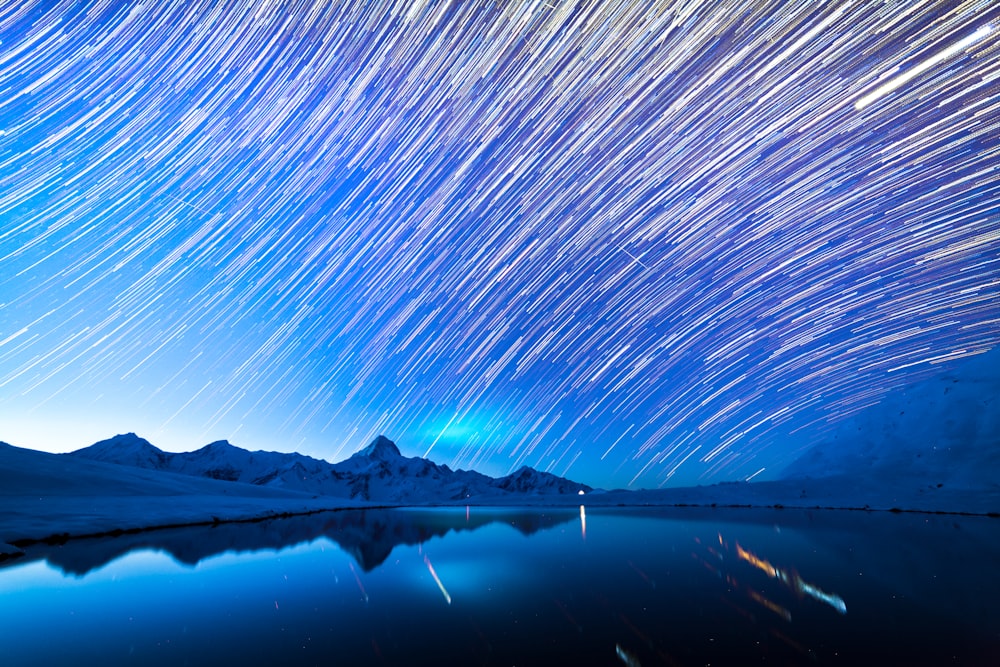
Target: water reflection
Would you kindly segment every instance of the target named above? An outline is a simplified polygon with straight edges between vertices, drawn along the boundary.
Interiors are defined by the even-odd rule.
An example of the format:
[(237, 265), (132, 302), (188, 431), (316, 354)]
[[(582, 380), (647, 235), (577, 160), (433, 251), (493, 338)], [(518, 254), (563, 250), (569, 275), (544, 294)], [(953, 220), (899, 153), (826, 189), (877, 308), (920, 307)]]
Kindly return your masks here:
[[(840, 613), (845, 614), (847, 610), (846, 605), (842, 598), (837, 595), (823, 592), (818, 587), (803, 580), (797, 572), (792, 572), (776, 567), (766, 560), (743, 548), (737, 542), (736, 547), (736, 554), (740, 559), (749, 563), (771, 577), (776, 579), (789, 588), (800, 594), (808, 595), (815, 599), (828, 604)], [(780, 614), (791, 620), (790, 613), (781, 608)], [(726, 547), (727, 545), (720, 532), (719, 539), (720, 544)], [(766, 604), (771, 609), (777, 611), (774, 605)]]
[[(825, 513), (580, 509), (543, 512), (473, 508), (433, 510), (368, 510), (249, 524), (136, 535), (54, 547), (31, 562), (0, 570), (0, 620), (6, 665), (428, 664), (495, 665), (554, 664), (604, 665), (883, 664), (1000, 664), (1000, 612), (990, 604), (1000, 592), (992, 567), (1000, 558), (1000, 535), (991, 521)], [(955, 553), (982, 555), (954, 568)], [(75, 575), (62, 576), (41, 559)]]
[(568, 508), (542, 512), (520, 509), (495, 509), (471, 511), (467, 506), (461, 514), (453, 509), (382, 509), (339, 511), (242, 523), (221, 523), (214, 526), (159, 530), (108, 537), (71, 540), (55, 545), (38, 544), (28, 548), (24, 558), (0, 563), (0, 567), (22, 564), (28, 561), (43, 559), (64, 573), (80, 577), (134, 551), (151, 550), (167, 553), (178, 563), (194, 565), (214, 555), (231, 552), (237, 553), (270, 550), (276, 551), (328, 537), (353, 557), (359, 566), (367, 572), (379, 567), (399, 545), (416, 545), (452, 532), (472, 531), (494, 523), (508, 525), (526, 536), (576, 519), (576, 513)]

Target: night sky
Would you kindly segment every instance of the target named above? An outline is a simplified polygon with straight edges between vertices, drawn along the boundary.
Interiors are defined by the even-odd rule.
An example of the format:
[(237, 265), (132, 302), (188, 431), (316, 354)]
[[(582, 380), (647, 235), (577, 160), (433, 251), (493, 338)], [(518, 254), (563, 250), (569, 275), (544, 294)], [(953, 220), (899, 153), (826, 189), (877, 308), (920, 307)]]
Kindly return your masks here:
[(167, 450), (189, 450), (223, 437), (244, 448), (295, 451), (338, 461), (383, 432), (407, 454), (500, 475), (526, 464), (598, 486), (651, 487), (775, 476), (829, 423), (877, 401), (885, 393), (1000, 343), (1000, 5), (982, 2), (375, 2), (5, 2), (0, 9), (0, 440), (61, 452), (131, 430)]

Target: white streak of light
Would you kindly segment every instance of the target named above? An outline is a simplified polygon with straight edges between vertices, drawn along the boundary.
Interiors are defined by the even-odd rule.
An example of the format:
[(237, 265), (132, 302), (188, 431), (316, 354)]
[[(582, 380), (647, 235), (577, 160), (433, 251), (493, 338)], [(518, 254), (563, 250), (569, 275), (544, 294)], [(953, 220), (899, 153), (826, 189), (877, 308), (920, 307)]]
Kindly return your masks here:
[(369, 601), (369, 597), (358, 574), (355, 569), (352, 563), (349, 562), (349, 567), (358, 585), (364, 600), (367, 604)]
[(987, 35), (992, 31), (992, 27), (988, 24), (981, 27), (961, 41), (931, 57), (872, 91), (858, 100), (855, 104), (856, 110), (861, 110), (879, 98), (895, 90), (925, 71), (967, 48)]
[(443, 585), (441, 581), (425, 553), (424, 557), (424, 561), (429, 571), (443, 595), (446, 601), (450, 605), (452, 602), (452, 598)]

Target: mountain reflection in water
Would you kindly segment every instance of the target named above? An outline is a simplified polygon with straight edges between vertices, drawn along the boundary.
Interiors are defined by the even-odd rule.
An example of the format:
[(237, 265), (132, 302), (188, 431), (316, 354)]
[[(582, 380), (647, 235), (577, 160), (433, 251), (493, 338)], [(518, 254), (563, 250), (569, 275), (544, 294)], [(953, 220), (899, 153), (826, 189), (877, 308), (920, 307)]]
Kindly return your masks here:
[(110, 537), (75, 539), (56, 545), (39, 544), (27, 549), (27, 557), (3, 563), (8, 566), (42, 558), (65, 574), (83, 576), (131, 552), (145, 549), (165, 552), (180, 564), (193, 565), (218, 554), (279, 550), (327, 537), (352, 557), (366, 573), (380, 566), (397, 546), (419, 544), (451, 532), (473, 531), (489, 524), (504, 523), (526, 536), (579, 518), (576, 510), (560, 508), (544, 512), (520, 509), (497, 509), (457, 512), (453, 509), (377, 509), (322, 512), (318, 514), (269, 519), (256, 522), (222, 523), (212, 526), (156, 530)]

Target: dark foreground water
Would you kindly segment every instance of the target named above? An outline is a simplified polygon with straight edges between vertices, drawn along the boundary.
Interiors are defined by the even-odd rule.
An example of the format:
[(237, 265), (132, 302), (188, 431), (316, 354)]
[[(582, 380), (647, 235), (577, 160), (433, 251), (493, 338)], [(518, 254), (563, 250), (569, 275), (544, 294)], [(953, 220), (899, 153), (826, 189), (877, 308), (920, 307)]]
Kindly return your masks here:
[(729, 510), (495, 510), (473, 509), (350, 511), (258, 523), (155, 532), (41, 548), (0, 571), (0, 665), (611, 665), (1000, 665), (1000, 519), (856, 513)]

